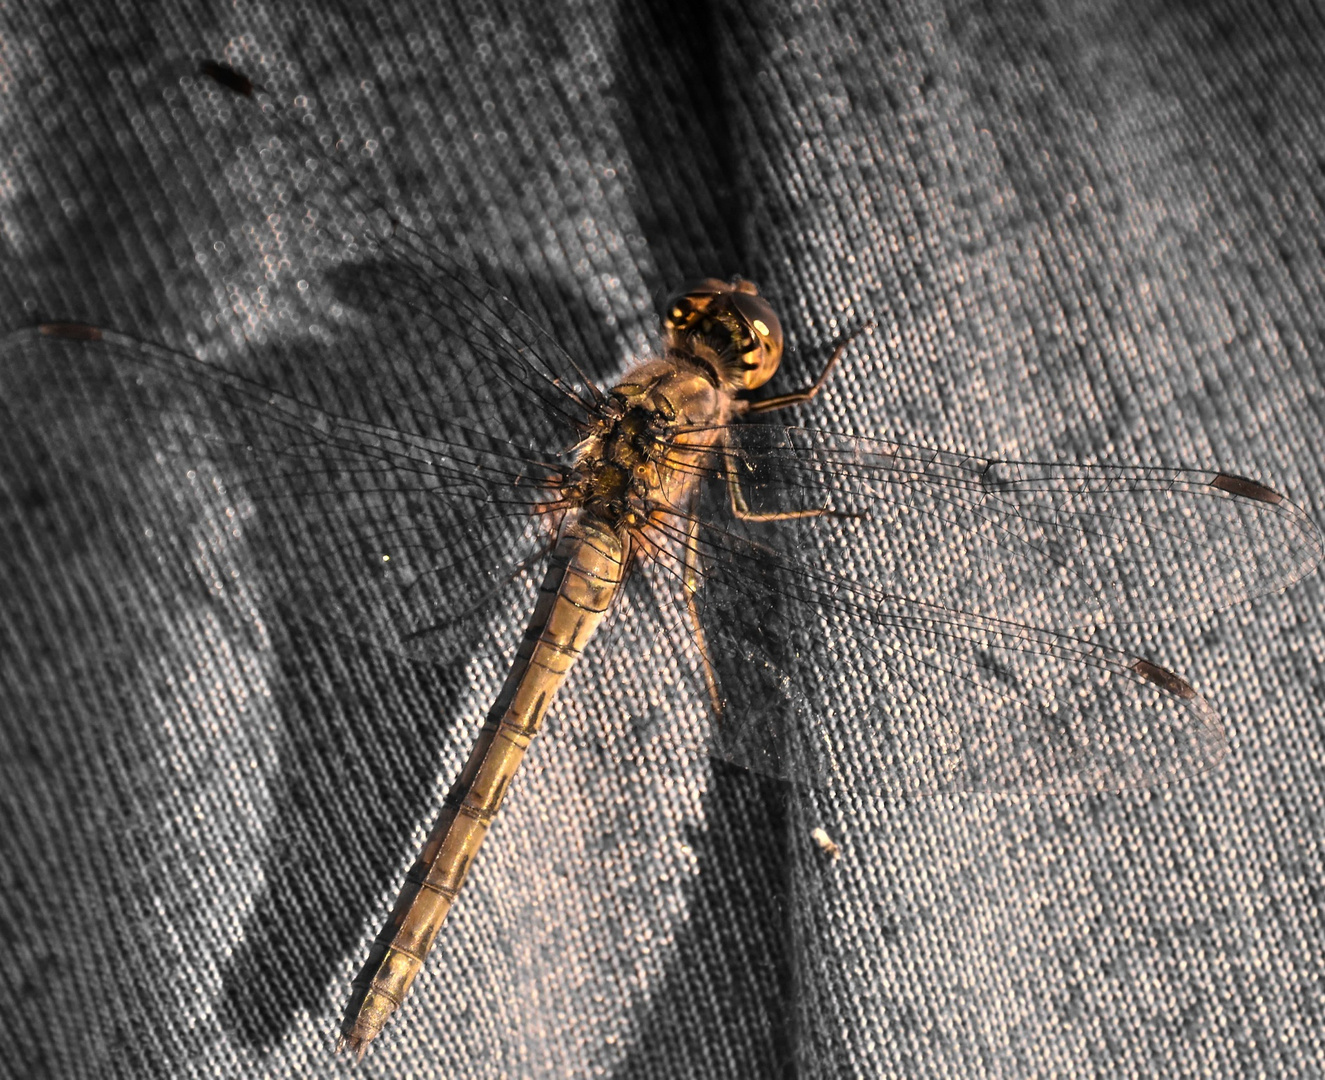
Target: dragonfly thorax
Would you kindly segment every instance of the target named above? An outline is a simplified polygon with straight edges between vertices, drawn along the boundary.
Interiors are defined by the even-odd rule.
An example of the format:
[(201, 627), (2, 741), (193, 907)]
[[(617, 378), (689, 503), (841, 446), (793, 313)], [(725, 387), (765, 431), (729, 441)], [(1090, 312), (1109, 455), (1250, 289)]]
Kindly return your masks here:
[(649, 496), (658, 486), (658, 462), (666, 453), (666, 427), (671, 418), (658, 408), (640, 404), (618, 388), (614, 393), (614, 415), (604, 420), (582, 443), (577, 454), (573, 479), (565, 494), (615, 529), (637, 525), (647, 518), (651, 510)]
[(632, 370), (609, 392), (607, 404), (576, 450), (573, 472), (561, 490), (564, 500), (587, 511), (614, 530), (639, 529), (660, 516), (683, 513), (708, 462), (710, 437), (732, 418), (733, 392), (714, 385), (711, 366), (674, 351), (670, 356), (645, 362)]

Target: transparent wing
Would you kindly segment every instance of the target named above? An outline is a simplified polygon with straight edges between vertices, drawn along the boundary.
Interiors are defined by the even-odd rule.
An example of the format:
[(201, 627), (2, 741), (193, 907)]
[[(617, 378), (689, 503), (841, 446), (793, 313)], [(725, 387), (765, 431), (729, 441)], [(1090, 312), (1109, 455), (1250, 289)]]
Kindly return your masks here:
[[(802, 521), (800, 528), (835, 565), (843, 551), (885, 592), (982, 615), (1057, 628), (1080, 627), (1108, 622), (1154, 622), (1219, 610), (1254, 596), (1282, 589), (1311, 571), (1322, 558), (1321, 533), (1306, 514), (1280, 494), (1254, 481), (1217, 471), (1157, 467), (1001, 461), (826, 432), (765, 424), (731, 426), (721, 435), (727, 453), (703, 458), (700, 468), (711, 476), (730, 472), (752, 512), (779, 515), (829, 510), (825, 517)], [(697, 430), (678, 438), (678, 448), (711, 436)]]
[[(3, 352), (5, 401), (24, 403), (7, 435), (26, 454), (43, 441), (69, 445), (82, 427), (114, 433), (165, 463), (183, 483), (198, 476), (230, 500), (233, 536), (251, 543), (263, 571), (262, 587), (306, 618), (407, 655), (437, 659), (460, 647), (469, 617), (477, 615), (545, 550), (555, 512), (547, 507), (553, 467), (527, 447), (529, 431), (501, 409), (480, 420), (465, 407), (469, 397), (447, 398), (441, 368), (418, 363), (406, 369), (416, 380), (411, 387), (385, 364), (367, 384), (321, 355), (284, 355), (300, 373), (300, 396), (275, 389), (274, 365), (267, 364), (261, 382), (194, 357), (106, 331), (58, 325), (7, 339)], [(519, 442), (506, 436), (508, 430), (523, 431)], [(427, 412), (411, 403), (431, 400)]]
[[(240, 310), (245, 325), (178, 348), (112, 329), (57, 323), (12, 335), (1, 344), (6, 401), (25, 403), (17, 415), (25, 438), (40, 440), (55, 431), (92, 423), (139, 441), (184, 472), (195, 471), (233, 495), (235, 529), (260, 548), (266, 588), (308, 618), (408, 655), (438, 657), (456, 647), (461, 628), (543, 552), (557, 512), (551, 505), (564, 460), (603, 403), (596, 385), (538, 324), (449, 253), (375, 206), (343, 163), (249, 87), (203, 85), (238, 105), (217, 161), (238, 204), (196, 227), (233, 242), (214, 246), (236, 259), (231, 295), (243, 297), (257, 282), (266, 307)], [(275, 246), (260, 266), (253, 266), (250, 237), (271, 234)], [(266, 266), (285, 263), (300, 270), (267, 277)]]
[[(366, 350), (375, 363), (384, 352), (396, 368), (438, 367), (454, 406), (464, 404), (471, 413), (486, 414), (494, 401), (519, 398), (530, 444), (536, 446), (551, 433), (560, 438), (602, 407), (603, 395), (589, 375), (543, 327), (461, 259), (367, 193), (357, 178), (354, 160), (340, 143), (330, 151), (293, 115), (241, 75), (212, 62), (203, 65), (202, 89), (226, 102), (235, 101), (233, 185), (264, 222), (277, 228), (281, 246), (313, 258), (324, 289), (304, 290), (331, 297), (319, 313), (335, 322), (338, 300), (366, 318), (342, 328), (348, 344), (333, 343), (348, 360), (355, 345)], [(436, 372), (405, 371), (401, 390), (434, 389)], [(426, 411), (428, 402), (405, 400)]]
[[(1141, 621), (1218, 607), (1289, 584), (1321, 559), (1321, 535), (1302, 511), (1262, 485), (1218, 472), (997, 462), (801, 429), (752, 424), (726, 431), (727, 451), (712, 451), (697, 468), (711, 478), (694, 531), (680, 515), (665, 527), (654, 558), (680, 606), (686, 595), (685, 550), (699, 571), (692, 597), (721, 698), (715, 752), (749, 768), (794, 779), (852, 786), (894, 797), (949, 790), (1089, 790), (1137, 787), (1203, 771), (1223, 755), (1225, 739), (1217, 715), (1186, 681), (1152, 661), (1063, 628), (1111, 619)], [(733, 514), (725, 475), (734, 476), (750, 514), (828, 513), (773, 521), (743, 520)]]

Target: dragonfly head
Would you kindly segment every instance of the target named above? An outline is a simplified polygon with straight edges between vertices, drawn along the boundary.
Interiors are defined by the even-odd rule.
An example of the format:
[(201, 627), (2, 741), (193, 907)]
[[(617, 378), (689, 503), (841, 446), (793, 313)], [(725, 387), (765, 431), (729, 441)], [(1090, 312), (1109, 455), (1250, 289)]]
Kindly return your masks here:
[(768, 381), (778, 369), (783, 349), (783, 337), (779, 319), (753, 283), (737, 277), (728, 283), (712, 277), (689, 285), (670, 299), (663, 320), (663, 335), (668, 349), (694, 354), (712, 365), (724, 384), (733, 391), (754, 389)]

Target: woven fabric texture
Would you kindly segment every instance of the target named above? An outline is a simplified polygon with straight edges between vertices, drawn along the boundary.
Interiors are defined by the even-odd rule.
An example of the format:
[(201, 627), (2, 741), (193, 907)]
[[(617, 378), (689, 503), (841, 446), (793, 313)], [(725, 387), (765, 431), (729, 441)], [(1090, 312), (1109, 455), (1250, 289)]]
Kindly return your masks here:
[[(340, 6), (31, 3), (0, 12), (0, 330), (56, 319), (96, 322), (202, 349), (245, 319), (276, 340), (308, 329), (263, 320), (265, 298), (298, 292), (304, 252), (283, 244), (287, 222), (253, 214), (212, 137), (227, 125), (193, 76), (205, 57), (243, 69), (287, 103), (306, 95), (315, 137), (366, 147), (363, 188), (485, 254), (520, 301), (599, 378), (657, 347), (661, 298), (692, 277), (745, 274), (778, 306), (791, 344), (782, 386), (811, 379), (844, 326), (878, 323), (800, 420), (824, 428), (1006, 457), (1215, 466), (1265, 481), (1325, 517), (1325, 15), (1312, 3), (871, 3), (370, 3)], [(1310, 1077), (1325, 1074), (1325, 582), (1317, 575), (1287, 592), (1200, 619), (1119, 629), (1117, 640), (1187, 677), (1224, 717), (1232, 749), (1218, 770), (1147, 792), (1074, 796), (940, 796), (904, 802), (787, 786), (689, 753), (685, 735), (704, 713), (670, 652), (640, 657), (653, 628), (616, 625), (564, 690), (414, 991), (360, 1068), (365, 1077)], [(32, 1078), (335, 1076), (334, 1033), (352, 980), (500, 682), (528, 610), (493, 611), (472, 658), (434, 665), (333, 635), (264, 598), (264, 565), (234, 534), (224, 495), (100, 411), (50, 416), (40, 366), (0, 361), (0, 728), (0, 1072)], [(819, 827), (842, 847), (830, 861), (811, 836)]]

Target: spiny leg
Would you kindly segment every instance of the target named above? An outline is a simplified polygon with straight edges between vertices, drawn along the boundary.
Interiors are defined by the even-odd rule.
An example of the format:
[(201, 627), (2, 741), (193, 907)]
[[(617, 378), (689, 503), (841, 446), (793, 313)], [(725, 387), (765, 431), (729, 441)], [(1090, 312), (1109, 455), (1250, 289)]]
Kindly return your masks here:
[(841, 341), (835, 349), (818, 377), (811, 385), (800, 390), (780, 395), (758, 402), (747, 403), (744, 411), (746, 415), (775, 411), (799, 403), (812, 400), (821, 390), (846, 349), (861, 333), (877, 325), (874, 321), (870, 321), (854, 331)]
[(739, 520), (747, 522), (763, 523), (801, 519), (824, 516), (847, 519), (861, 517), (861, 514), (844, 511), (837, 511), (824, 507), (798, 510), (757, 512), (750, 509), (740, 485), (734, 457), (727, 452), (724, 456), (724, 475), (728, 490), (731, 509), (734, 516)]

